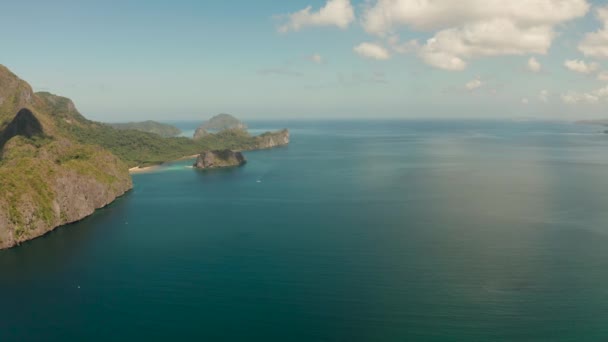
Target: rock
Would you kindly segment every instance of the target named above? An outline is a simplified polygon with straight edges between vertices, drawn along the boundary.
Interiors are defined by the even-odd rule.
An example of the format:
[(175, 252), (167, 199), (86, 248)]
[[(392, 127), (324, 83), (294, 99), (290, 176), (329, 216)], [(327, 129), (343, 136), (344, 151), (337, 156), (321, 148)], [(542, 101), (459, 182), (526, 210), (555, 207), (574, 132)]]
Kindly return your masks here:
[(210, 134), (206, 129), (201, 126), (196, 129), (196, 130), (193, 137), (194, 140), (198, 140)]
[(200, 169), (210, 169), (219, 168), (234, 167), (243, 165), (246, 163), (246, 159), (241, 152), (237, 152), (230, 150), (220, 150), (218, 151), (205, 151), (199, 155), (196, 162), (193, 166)]
[(290, 134), (288, 129), (284, 129), (276, 132), (268, 132), (261, 135), (255, 137), (256, 141), (256, 145), (254, 149), (267, 149), (287, 145), (290, 143)]

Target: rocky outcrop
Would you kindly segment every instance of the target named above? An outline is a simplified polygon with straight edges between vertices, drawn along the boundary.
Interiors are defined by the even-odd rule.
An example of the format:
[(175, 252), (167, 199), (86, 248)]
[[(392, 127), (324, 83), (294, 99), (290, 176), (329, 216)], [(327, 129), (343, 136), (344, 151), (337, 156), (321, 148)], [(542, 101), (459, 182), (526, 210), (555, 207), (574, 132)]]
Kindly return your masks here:
[(210, 134), (206, 129), (201, 126), (196, 129), (196, 130), (193, 137), (194, 140), (199, 140), (209, 135)]
[(290, 134), (288, 129), (284, 129), (279, 131), (273, 132), (268, 132), (261, 135), (255, 137), (255, 146), (251, 149), (268, 149), (288, 145), (290, 142)]
[(0, 130), (2, 130), (7, 122), (11, 120), (16, 112), (20, 109), (25, 107), (29, 107), (35, 104), (36, 100), (32, 89), (30, 85), (20, 79), (7, 68), (0, 64)]
[(219, 151), (206, 151), (200, 154), (197, 159), (195, 164), (193, 166), (200, 169), (210, 169), (219, 168), (234, 167), (243, 165), (247, 162), (245, 158), (241, 152), (237, 152), (230, 150), (221, 150)]
[(93, 144), (79, 143), (66, 127), (88, 124), (87, 120), (78, 113), (71, 100), (47, 93), (33, 93), (30, 86), (4, 67), (0, 66), (0, 168), (0, 249), (12, 247), (45, 234), (57, 227), (83, 219), (99, 208), (104, 207), (132, 188), (132, 184), (127, 165), (108, 151)]
[(0, 203), (0, 249), (14, 246), (45, 234), (60, 226), (80, 220), (92, 214), (95, 210), (106, 206), (132, 188), (132, 182), (125, 164), (116, 157), (101, 148), (81, 145), (60, 138), (35, 150), (29, 145), (24, 137), (18, 136), (9, 141), (5, 147), (7, 157), (0, 168), (0, 197), (4, 203)]

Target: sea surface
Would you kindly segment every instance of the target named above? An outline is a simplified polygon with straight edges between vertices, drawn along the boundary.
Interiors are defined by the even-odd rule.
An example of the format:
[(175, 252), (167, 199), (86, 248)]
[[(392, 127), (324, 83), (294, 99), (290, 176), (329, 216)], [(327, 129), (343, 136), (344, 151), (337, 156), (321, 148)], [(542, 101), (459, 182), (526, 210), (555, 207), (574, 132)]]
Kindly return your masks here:
[(134, 190), (93, 216), (10, 250), (0, 251), (0, 341), (533, 341), (608, 341), (608, 135), (601, 134), (602, 128), (565, 123), (518, 121), (271, 121), (248, 123), (256, 131), (290, 127), (293, 141), (289, 147), (246, 153), (249, 162), (242, 168), (203, 172), (188, 167), (193, 161), (169, 163), (154, 172), (134, 175)]

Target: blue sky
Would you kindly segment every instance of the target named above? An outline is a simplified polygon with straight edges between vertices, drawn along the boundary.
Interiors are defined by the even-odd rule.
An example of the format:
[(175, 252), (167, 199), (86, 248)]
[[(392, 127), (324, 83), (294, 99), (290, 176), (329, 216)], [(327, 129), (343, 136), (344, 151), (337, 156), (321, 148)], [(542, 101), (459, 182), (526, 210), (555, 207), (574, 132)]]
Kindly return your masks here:
[[(463, 0), (457, 9), (452, 8), (454, 0), (373, 0), (369, 1), (327, 0), (308, 0), (260, 1), (13, 1), (3, 4), (0, 15), (1, 49), (0, 61), (37, 89), (71, 97), (82, 113), (100, 121), (200, 119), (221, 112), (229, 112), (244, 118), (424, 118), (447, 117), (574, 119), (607, 116), (608, 84), (602, 72), (607, 68), (608, 32), (604, 38), (600, 3), (583, 0), (512, 0), (510, 9), (499, 0)], [(587, 35), (599, 30), (598, 34), (586, 40)], [(396, 13), (388, 16), (377, 13)]]

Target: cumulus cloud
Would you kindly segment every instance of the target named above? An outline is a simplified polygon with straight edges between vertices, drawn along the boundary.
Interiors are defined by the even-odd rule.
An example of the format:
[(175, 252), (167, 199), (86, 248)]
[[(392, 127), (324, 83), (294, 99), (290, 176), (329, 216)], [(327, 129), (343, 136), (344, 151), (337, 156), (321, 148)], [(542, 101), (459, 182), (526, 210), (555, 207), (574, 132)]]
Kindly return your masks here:
[(450, 70), (463, 70), (467, 65), (467, 60), (478, 57), (506, 55), (546, 54), (556, 35), (554, 28), (560, 24), (583, 16), (588, 12), (590, 5), (585, 0), (461, 0), (377, 0), (368, 4), (364, 12), (362, 22), (364, 28), (368, 33), (382, 37), (389, 37), (396, 34), (397, 29), (403, 26), (419, 31), (434, 32), (434, 36), (418, 46), (418, 54), (425, 62), (435, 67)]
[(483, 82), (478, 78), (468, 82), (465, 84), (465, 88), (470, 91), (472, 91), (483, 86)]
[(596, 104), (608, 100), (608, 86), (594, 90), (590, 92), (583, 93), (577, 92), (570, 92), (562, 95), (561, 97), (563, 102), (567, 104)]
[(380, 60), (386, 60), (391, 57), (390, 52), (384, 47), (380, 45), (373, 43), (364, 42), (360, 44), (353, 49), (356, 53), (365, 58)]
[(603, 28), (594, 32), (587, 33), (584, 37), (583, 41), (579, 44), (578, 48), (585, 56), (599, 58), (608, 58), (608, 6), (597, 9), (596, 14), (599, 21), (603, 23)]
[(317, 53), (318, 54), (314, 54), (310, 56), (309, 55), (309, 60), (314, 63), (317, 64), (322, 64), (324, 61), (323, 57), (319, 54)]
[(564, 66), (568, 69), (572, 71), (585, 74), (589, 74), (594, 72), (598, 70), (599, 68), (599, 64), (593, 62), (589, 63), (584, 62), (586, 61), (580, 60), (567, 60), (564, 62)]
[(342, 29), (346, 29), (355, 19), (355, 15), (353, 7), (349, 0), (328, 0), (326, 4), (318, 12), (313, 12), (311, 5), (297, 12), (278, 17), (286, 18), (286, 23), (278, 27), (278, 32), (285, 33), (292, 31), (299, 31), (305, 27), (316, 26), (335, 26)]
[(533, 57), (531, 57), (528, 61), (527, 66), (528, 70), (532, 72), (536, 73), (540, 72), (542, 67), (540, 63)]

